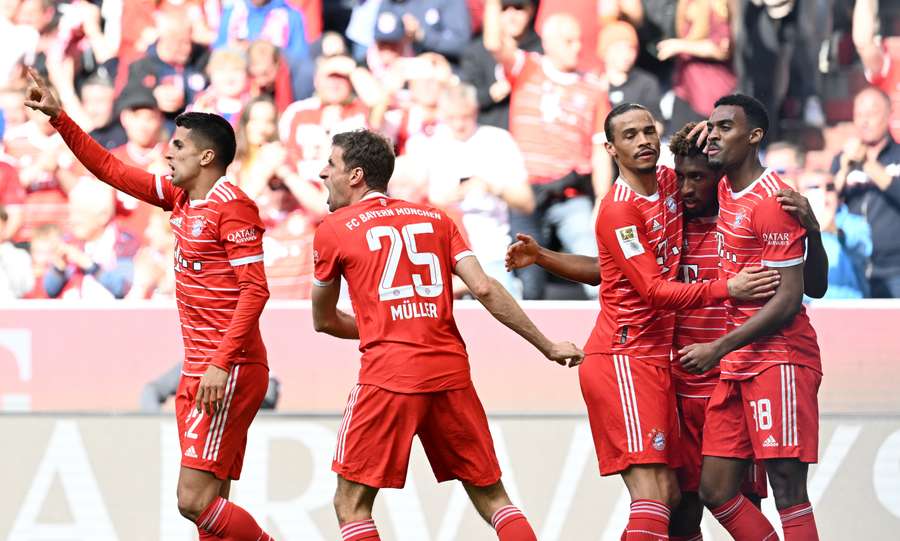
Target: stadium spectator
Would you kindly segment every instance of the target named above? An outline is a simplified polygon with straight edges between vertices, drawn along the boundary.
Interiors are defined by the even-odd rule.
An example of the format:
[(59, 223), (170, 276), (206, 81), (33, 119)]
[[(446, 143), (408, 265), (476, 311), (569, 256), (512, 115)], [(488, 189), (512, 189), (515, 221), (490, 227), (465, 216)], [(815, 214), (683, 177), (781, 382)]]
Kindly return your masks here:
[(731, 67), (731, 55), (732, 47), (729, 6), (727, 0), (679, 0), (676, 15), (676, 38), (660, 41), (657, 45), (657, 54), (660, 60), (674, 59), (675, 66), (672, 78), (675, 98), (671, 120), (671, 125), (680, 126), (691, 121), (706, 119), (712, 111), (714, 102), (722, 96), (730, 94), (736, 87), (736, 77)]
[(140, 299), (161, 298), (172, 299), (175, 295), (175, 273), (173, 263), (175, 255), (175, 238), (169, 223), (169, 214), (155, 207), (151, 212), (145, 230), (141, 232), (144, 240), (143, 244), (137, 252), (133, 261), (133, 274), (132, 285), (125, 297), (129, 299)]
[(366, 52), (365, 60), (368, 68), (376, 79), (382, 82), (388, 92), (392, 93), (401, 88), (405, 82), (402, 69), (404, 64), (400, 59), (411, 57), (415, 55), (411, 41), (407, 35), (401, 18), (395, 12), (387, 11), (379, 14), (375, 24), (374, 37), (374, 43)]
[(870, 83), (883, 91), (891, 98), (892, 106), (890, 129), (894, 140), (900, 142), (900, 36), (878, 35), (879, 16), (877, 0), (856, 0), (854, 5), (852, 33), (854, 43), (865, 68), (865, 75)]
[(824, 299), (852, 299), (865, 297), (868, 290), (868, 282), (865, 277), (865, 271), (872, 248), (871, 230), (865, 218), (850, 212), (845, 204), (839, 200), (838, 193), (829, 174), (812, 171), (801, 174), (798, 180), (801, 193), (808, 199), (819, 225), (822, 241), (828, 260), (828, 286)]
[[(461, 78), (470, 84), (474, 85), (478, 92), (479, 114), (478, 123), (493, 126), (505, 129), (509, 129), (509, 99), (511, 86), (493, 55), (485, 47), (482, 37), (478, 36), (469, 43), (461, 62)], [(534, 29), (534, 19), (535, 9), (533, 0), (503, 0), (501, 4), (502, 11), (500, 19), (501, 34), (512, 38), (519, 49), (528, 52), (543, 53), (541, 41)]]
[(111, 188), (94, 180), (83, 180), (74, 186), (69, 193), (70, 227), (70, 238), (60, 244), (55, 259), (43, 278), (43, 285), (48, 297), (71, 299), (100, 299), (123, 298), (130, 287), (133, 273), (133, 261), (138, 245), (134, 237), (118, 228), (114, 221), (114, 196)]
[[(130, 166), (136, 167), (161, 175), (170, 174), (170, 169), (165, 159), (166, 137), (164, 118), (151, 91), (141, 86), (129, 86), (124, 89), (116, 104), (121, 122), (127, 135), (127, 142), (111, 150), (112, 154)], [(152, 207), (121, 191), (115, 192), (117, 222), (119, 226), (142, 241), (147, 226)]]
[[(38, 38), (33, 51), (34, 55), (32, 65), (38, 67), (39, 71), (46, 72), (47, 54), (52, 52), (57, 43), (58, 29), (57, 21), (58, 15), (57, 2), (53, 0), (21, 0), (15, 13), (15, 24), (30, 28), (38, 33)], [(20, 81), (24, 83), (24, 73), (13, 72)]]
[(382, 0), (378, 14), (390, 11), (401, 17), (406, 34), (410, 40), (416, 53), (432, 52), (440, 54), (453, 64), (458, 63), (471, 36), (471, 22), (469, 12), (465, 2), (457, 0)]
[(63, 244), (62, 232), (59, 226), (52, 223), (39, 225), (34, 231), (30, 243), (30, 253), (32, 261), (32, 271), (34, 279), (34, 285), (32, 289), (25, 297), (35, 299), (44, 299), (48, 298), (44, 285), (44, 277), (57, 259)]
[[(0, 299), (7, 300), (22, 298), (34, 288), (34, 278), (31, 259), (27, 251), (18, 248), (6, 239), (0, 238)], [(0, 231), (4, 231), (7, 225), (8, 215), (4, 206), (0, 205)]]
[(218, 114), (235, 125), (245, 104), (250, 98), (248, 82), (248, 64), (242, 52), (235, 49), (219, 49), (213, 52), (207, 65), (206, 70), (210, 85), (204, 90), (198, 93), (194, 101), (188, 108), (190, 110)]
[(873, 246), (870, 267), (866, 270), (872, 296), (878, 298), (900, 298), (900, 190), (900, 145), (892, 137), (888, 129), (890, 100), (880, 89), (868, 87), (857, 94), (854, 101), (854, 114), (853, 121), (857, 132), (855, 137), (847, 141), (842, 152), (834, 159), (832, 166), (835, 185), (851, 212), (865, 216), (871, 228)]
[(250, 44), (247, 52), (248, 58), (248, 72), (251, 97), (269, 96), (273, 101), (281, 113), (294, 101), (289, 68), (278, 48), (269, 42), (262, 40), (256, 40)]
[(27, 25), (19, 24), (16, 19), (16, 15), (19, 5), (19, 0), (4, 1), (0, 15), (0, 35), (4, 36), (4, 45), (0, 52), (0, 81), (7, 82), (19, 77), (18, 73), (22, 64), (33, 64), (40, 35), (34, 27)]
[(663, 118), (660, 109), (661, 92), (658, 80), (654, 76), (635, 65), (639, 50), (638, 33), (630, 23), (623, 21), (614, 21), (604, 26), (598, 42), (598, 53), (601, 57), (604, 69), (603, 76), (607, 84), (607, 92), (611, 106), (626, 102), (643, 104), (658, 121)]
[(0, 205), (4, 210), (4, 216), (2, 227), (0, 227), (0, 243), (15, 238), (22, 225), (24, 217), (23, 208), (26, 196), (24, 187), (20, 181), (18, 171), (14, 162), (0, 153)]
[(439, 100), (439, 118), (441, 123), (436, 129), (436, 133), (421, 145), (416, 145), (421, 151), (416, 157), (425, 163), (429, 202), (454, 214), (461, 214), (461, 222), (468, 234), (470, 246), (487, 274), (497, 280), (515, 297), (521, 298), (521, 286), (504, 265), (505, 250), (511, 241), (509, 229), (509, 207), (526, 214), (534, 209), (533, 193), (530, 188), (523, 158), (512, 136), (505, 130), (491, 126), (478, 126), (477, 121), (478, 106), (475, 87), (463, 84), (447, 88)]
[[(305, 175), (307, 168), (306, 160), (319, 160), (327, 155), (331, 134), (364, 127), (368, 124), (370, 106), (382, 100), (380, 89), (367, 70), (359, 66), (347, 55), (318, 59), (315, 80), (315, 96), (291, 104), (280, 117), (278, 133), (298, 171)], [(311, 178), (317, 178), (317, 169)]]
[(801, 149), (793, 143), (785, 141), (781, 141), (770, 144), (765, 151), (764, 160), (765, 166), (775, 171), (784, 181), (795, 189), (799, 187), (798, 183), (799, 177), (802, 173), (805, 165), (805, 156)]
[(140, 85), (152, 89), (160, 109), (166, 116), (170, 128), (174, 127), (174, 118), (185, 109), (206, 86), (204, 71), (208, 56), (208, 50), (203, 46), (192, 42), (190, 20), (178, 16), (174, 13), (165, 12), (158, 15), (156, 28), (159, 36), (155, 44), (149, 47), (145, 55), (129, 66), (128, 85)]
[(304, 161), (302, 175), (296, 171), (285, 146), (278, 139), (278, 118), (274, 102), (262, 96), (251, 101), (242, 114), (236, 134), (237, 148), (235, 159), (228, 173), (243, 191), (257, 203), (266, 231), (264, 243), (265, 251), (265, 264), (269, 290), (273, 298), (309, 298), (312, 273), (312, 239), (317, 223), (327, 214), (326, 195), (324, 188), (316, 175), (325, 163), (319, 155)]
[[(600, 89), (600, 80), (577, 72), (577, 60), (580, 47), (580, 29), (578, 21), (568, 15), (556, 14), (545, 21), (542, 42), (545, 54), (527, 53), (517, 48), (513, 39), (502, 35), (499, 24), (502, 7), (499, 0), (490, 0), (486, 5), (484, 23), (485, 48), (495, 55), (511, 84), (510, 131), (522, 150), (535, 196), (536, 210), (530, 214), (514, 214), (513, 231), (527, 233), (544, 245), (547, 228), (553, 228), (565, 251), (591, 256), (598, 252), (593, 230), (591, 189), (599, 199), (606, 193), (611, 182), (611, 161), (603, 146), (602, 125), (609, 106), (606, 96)], [(525, 299), (543, 299), (547, 276), (543, 269), (527, 268), (521, 272)], [(596, 296), (596, 287), (584, 286), (587, 295)]]
[(213, 45), (216, 50), (225, 47), (238, 47), (244, 49), (254, 40), (265, 40), (278, 47), (284, 55), (291, 70), (294, 95), (300, 98), (310, 96), (312, 89), (313, 64), (311, 60), (305, 29), (306, 22), (303, 14), (284, 0), (235, 0), (223, 8), (218, 37)]
[(578, 59), (579, 70), (601, 72), (601, 52), (598, 48), (598, 41), (605, 25), (613, 21), (622, 19), (639, 28), (643, 23), (644, 17), (644, 6), (642, 0), (584, 0), (577, 2), (573, 2), (566, 0), (542, 0), (539, 6), (536, 25), (538, 33), (543, 37), (545, 36), (544, 23), (556, 14), (567, 14), (578, 20), (582, 30), (581, 39), (582, 47), (579, 52)]
[(115, 148), (127, 142), (127, 135), (119, 119), (115, 114), (115, 97), (114, 84), (107, 74), (98, 73), (85, 80), (81, 87), (80, 101), (86, 115), (91, 121), (93, 129), (88, 133), (107, 149)]

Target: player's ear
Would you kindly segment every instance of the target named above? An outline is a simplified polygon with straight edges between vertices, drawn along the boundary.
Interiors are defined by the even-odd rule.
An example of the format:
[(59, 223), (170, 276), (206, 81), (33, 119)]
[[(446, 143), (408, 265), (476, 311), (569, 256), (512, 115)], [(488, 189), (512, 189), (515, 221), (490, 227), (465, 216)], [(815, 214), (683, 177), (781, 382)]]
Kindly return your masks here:
[(607, 152), (613, 159), (617, 159), (617, 154), (614, 146), (611, 142), (607, 141), (605, 143), (604, 141), (604, 146)]
[(208, 166), (214, 161), (215, 157), (215, 151), (212, 149), (205, 149), (201, 154), (200, 158), (200, 162), (201, 166)]
[(351, 169), (349, 177), (349, 184), (354, 187), (359, 185), (365, 182), (363, 169), (360, 167), (355, 167)]
[(756, 127), (758, 128), (754, 128), (750, 131), (749, 138), (749, 143), (752, 145), (756, 145), (760, 143), (764, 135), (764, 129)]

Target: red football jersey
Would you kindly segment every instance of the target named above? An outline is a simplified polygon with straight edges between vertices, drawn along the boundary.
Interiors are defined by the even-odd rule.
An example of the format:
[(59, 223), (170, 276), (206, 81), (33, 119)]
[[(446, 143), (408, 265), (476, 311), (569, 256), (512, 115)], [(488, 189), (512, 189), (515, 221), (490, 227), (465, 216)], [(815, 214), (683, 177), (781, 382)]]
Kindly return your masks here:
[[(677, 311), (675, 315), (675, 357), (672, 364), (672, 377), (677, 395), (693, 398), (709, 398), (719, 379), (719, 369), (716, 367), (702, 374), (693, 374), (684, 370), (676, 354), (682, 347), (693, 344), (711, 342), (721, 337), (725, 332), (726, 316), (724, 304), (717, 304), (712, 306)], [(716, 216), (690, 219), (685, 222), (683, 249), (677, 278), (683, 283), (711, 282), (718, 279), (718, 250), (716, 232)]]
[[(267, 363), (266, 352), (259, 329), (258, 314), (269, 297), (263, 265), (262, 236), (264, 229), (255, 203), (223, 176), (202, 200), (190, 200), (187, 193), (173, 185), (169, 178), (126, 165), (90, 138), (63, 112), (52, 122), (74, 153), (96, 177), (136, 198), (172, 212), (170, 221), (176, 240), (175, 257), (176, 293), (185, 351), (183, 375), (202, 376), (210, 363), (227, 370), (237, 363)], [(238, 307), (238, 295), (245, 292), (242, 302)]]
[[(719, 202), (718, 239), (720, 262), (720, 278), (731, 278), (743, 268), (762, 265), (769, 268), (788, 267), (803, 264), (805, 249), (805, 230), (796, 220), (783, 210), (775, 197), (778, 190), (790, 188), (774, 171), (768, 170), (743, 191), (734, 194), (726, 177), (721, 181), (719, 187)], [(775, 365), (792, 364), (807, 366), (821, 373), (821, 364), (816, 335), (803, 306), (791, 323), (779, 331), (726, 355), (720, 363), (722, 379), (748, 379)], [(726, 304), (728, 331), (742, 325), (764, 305), (764, 301), (739, 302), (728, 300)]]
[(472, 254), (453, 221), (443, 212), (427, 206), (391, 198), (379, 193), (371, 193), (360, 201), (330, 214), (318, 227), (314, 241), (315, 284), (326, 285), (342, 276), (346, 279), (359, 331), (362, 356), (359, 383), (373, 385), (395, 392), (430, 392), (464, 388), (470, 384), (470, 373), (466, 350), (453, 316), (452, 271), (457, 261)]
[(657, 170), (658, 191), (650, 197), (637, 194), (620, 177), (602, 200), (595, 227), (597, 236), (601, 277), (600, 296), (601, 310), (593, 331), (584, 349), (586, 353), (624, 354), (663, 367), (668, 366), (671, 359), (675, 318), (673, 310), (710, 305), (727, 297), (727, 287), (723, 281), (693, 284), (675, 283), (682, 247), (682, 207), (673, 170), (661, 166)]

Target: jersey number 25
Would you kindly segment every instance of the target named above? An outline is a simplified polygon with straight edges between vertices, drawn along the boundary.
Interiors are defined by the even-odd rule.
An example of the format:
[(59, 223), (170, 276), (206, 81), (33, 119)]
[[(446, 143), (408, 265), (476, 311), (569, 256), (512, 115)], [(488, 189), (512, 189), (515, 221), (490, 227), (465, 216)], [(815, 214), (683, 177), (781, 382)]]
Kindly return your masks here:
[[(443, 285), (439, 259), (436, 254), (429, 252), (418, 252), (416, 246), (416, 235), (434, 232), (432, 222), (407, 224), (399, 230), (391, 226), (374, 226), (365, 234), (370, 251), (378, 251), (382, 249), (381, 238), (386, 236), (389, 240), (388, 257), (379, 284), (379, 300), (384, 301), (412, 297), (414, 293), (422, 297), (437, 297), (443, 292)], [(424, 284), (421, 274), (411, 274), (413, 284), (394, 286), (394, 281), (404, 246), (409, 260), (413, 265), (428, 266), (431, 284)]]

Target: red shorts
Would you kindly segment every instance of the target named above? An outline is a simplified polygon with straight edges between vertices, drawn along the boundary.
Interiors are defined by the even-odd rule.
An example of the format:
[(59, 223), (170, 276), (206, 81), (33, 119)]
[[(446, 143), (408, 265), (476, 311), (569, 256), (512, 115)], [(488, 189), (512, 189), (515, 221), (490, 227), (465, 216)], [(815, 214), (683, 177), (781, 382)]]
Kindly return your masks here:
[[(681, 492), (697, 492), (700, 486), (702, 459), (703, 432), (706, 420), (706, 411), (710, 398), (694, 397), (677, 396), (678, 412), (680, 427), (680, 450), (682, 466), (676, 471)], [(755, 495), (765, 499), (767, 495), (766, 474), (762, 463), (756, 461), (748, 471), (748, 477), (741, 490), (745, 495)]]
[(586, 356), (579, 369), (579, 375), (583, 396), (586, 403), (601, 475), (609, 475), (619, 473), (636, 464), (665, 464), (673, 468), (681, 465), (677, 449), (678, 431), (675, 397), (668, 367), (659, 367), (638, 360), (632, 363), (626, 355), (591, 354)]
[(476, 486), (489, 486), (499, 481), (501, 474), (484, 409), (471, 383), (467, 388), (431, 393), (397, 393), (371, 385), (356, 385), (350, 394), (339, 433), (332, 469), (347, 480), (377, 488), (402, 488), (405, 484), (413, 436), (418, 435), (438, 482), (457, 479)]
[(264, 364), (238, 364), (233, 367), (226, 384), (222, 409), (210, 416), (195, 409), (195, 399), (200, 381), (199, 377), (182, 376), (176, 393), (175, 405), (182, 457), (181, 463), (184, 467), (211, 472), (219, 479), (240, 479), (248, 428), (260, 407), (268, 387), (268, 367)]
[(803, 462), (812, 463), (817, 462), (819, 421), (817, 394), (822, 374), (803, 366), (785, 364), (772, 367), (748, 380), (720, 380), (710, 400), (703, 438), (703, 455), (736, 458), (756, 458), (761, 460), (779, 458), (796, 458)]

